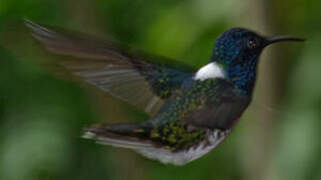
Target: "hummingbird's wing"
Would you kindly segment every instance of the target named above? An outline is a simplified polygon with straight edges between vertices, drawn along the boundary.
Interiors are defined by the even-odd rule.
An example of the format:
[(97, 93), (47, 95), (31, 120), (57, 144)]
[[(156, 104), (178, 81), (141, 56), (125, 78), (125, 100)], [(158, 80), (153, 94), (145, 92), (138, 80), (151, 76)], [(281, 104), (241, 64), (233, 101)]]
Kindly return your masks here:
[(33, 37), (39, 41), (50, 51), (59, 54), (73, 56), (79, 58), (71, 58), (67, 61), (65, 57), (57, 63), (65, 68), (74, 75), (78, 77), (85, 82), (91, 84), (99, 89), (125, 101), (142, 109), (146, 112), (152, 114), (157, 111), (162, 104), (163, 100), (169, 97), (175, 89), (179, 88), (186, 77), (191, 75), (194, 69), (187, 66), (163, 57), (152, 55), (148, 55), (118, 43), (112, 42), (103, 42), (79, 33), (60, 30), (39, 25), (27, 20), (26, 25), (32, 32)]
[(210, 129), (229, 130), (235, 123), (237, 121), (248, 106), (251, 100), (250, 96), (239, 93), (232, 84), (225, 80), (221, 79), (216, 79), (215, 87), (211, 87), (212, 91), (207, 92), (205, 96), (200, 95), (200, 104), (198, 104), (198, 107), (190, 111), (185, 115), (184, 120), (187, 123), (197, 127), (201, 127)]

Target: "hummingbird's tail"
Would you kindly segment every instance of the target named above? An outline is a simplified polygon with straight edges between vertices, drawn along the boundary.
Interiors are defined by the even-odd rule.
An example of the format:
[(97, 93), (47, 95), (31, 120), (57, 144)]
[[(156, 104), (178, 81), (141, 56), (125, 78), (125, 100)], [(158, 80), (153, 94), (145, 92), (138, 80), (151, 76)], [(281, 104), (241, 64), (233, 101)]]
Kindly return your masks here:
[(181, 150), (170, 149), (170, 146), (163, 145), (160, 139), (150, 138), (152, 130), (152, 125), (147, 122), (139, 124), (114, 124), (106, 126), (98, 126), (86, 128), (83, 137), (89, 139), (93, 139), (98, 143), (124, 148), (128, 148), (133, 150), (137, 152), (147, 158), (157, 160), (165, 164), (170, 163), (176, 165), (183, 165), (200, 157), (207, 153), (216, 147), (226, 136), (218, 136), (219, 134), (217, 130), (211, 131), (208, 132), (208, 139), (199, 142), (190, 147), (179, 149)]
[(143, 137), (145, 137), (148, 130), (143, 126), (139, 124), (111, 124), (113, 125), (104, 126), (100, 125), (91, 127), (85, 129), (82, 137), (88, 139), (92, 139), (96, 141), (97, 143), (109, 145), (117, 147), (127, 148), (136, 150), (141, 149), (147, 149), (152, 148), (154, 147), (153, 142), (152, 142), (146, 138)]

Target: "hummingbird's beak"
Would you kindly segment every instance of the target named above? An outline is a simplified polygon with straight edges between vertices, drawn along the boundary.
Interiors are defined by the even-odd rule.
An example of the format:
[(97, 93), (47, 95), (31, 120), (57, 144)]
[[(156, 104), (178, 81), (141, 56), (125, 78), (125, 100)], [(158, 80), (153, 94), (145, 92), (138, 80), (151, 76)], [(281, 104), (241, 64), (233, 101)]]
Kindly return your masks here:
[(274, 36), (276, 37), (271, 37), (267, 38), (267, 45), (274, 43), (286, 41), (294, 41), (301, 42), (305, 41), (305, 39), (291, 36)]

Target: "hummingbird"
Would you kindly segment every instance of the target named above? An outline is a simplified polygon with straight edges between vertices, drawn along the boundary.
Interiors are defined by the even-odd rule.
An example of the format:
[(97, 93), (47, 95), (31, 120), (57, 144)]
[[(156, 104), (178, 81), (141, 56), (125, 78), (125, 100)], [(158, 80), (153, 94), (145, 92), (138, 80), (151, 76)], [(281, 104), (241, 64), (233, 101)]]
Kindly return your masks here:
[(165, 164), (183, 165), (201, 157), (216, 148), (230, 133), (234, 126), (251, 102), (256, 79), (259, 57), (264, 48), (274, 43), (288, 41), (304, 41), (304, 39), (290, 36), (276, 36), (270, 37), (262, 36), (255, 32), (244, 28), (232, 28), (222, 33), (215, 42), (209, 62), (198, 70), (187, 65), (165, 57), (144, 53), (116, 43), (98, 40), (87, 35), (45, 26), (26, 20), (25, 24), (30, 29), (32, 36), (51, 52), (76, 58), (65, 58), (56, 62), (83, 82), (95, 87), (100, 91), (104, 92), (139, 108), (149, 114), (149, 120), (138, 123), (117, 123), (105, 125), (94, 125), (84, 128), (83, 137), (94, 140), (98, 143), (118, 147), (131, 149), (148, 158), (160, 161)]

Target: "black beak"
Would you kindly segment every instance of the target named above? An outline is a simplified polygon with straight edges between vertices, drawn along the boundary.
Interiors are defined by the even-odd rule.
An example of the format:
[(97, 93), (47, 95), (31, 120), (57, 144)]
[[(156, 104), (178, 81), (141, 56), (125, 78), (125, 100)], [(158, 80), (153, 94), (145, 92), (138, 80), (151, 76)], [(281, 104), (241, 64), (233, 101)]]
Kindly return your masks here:
[(301, 42), (305, 41), (305, 39), (291, 36), (277, 36), (273, 37), (266, 38), (267, 40), (267, 45), (274, 43), (286, 41), (294, 41)]

